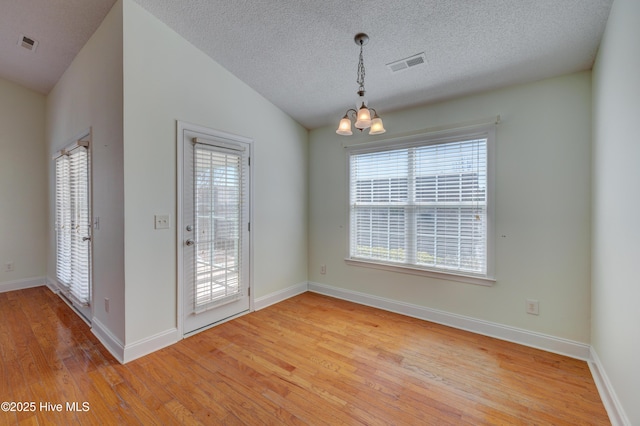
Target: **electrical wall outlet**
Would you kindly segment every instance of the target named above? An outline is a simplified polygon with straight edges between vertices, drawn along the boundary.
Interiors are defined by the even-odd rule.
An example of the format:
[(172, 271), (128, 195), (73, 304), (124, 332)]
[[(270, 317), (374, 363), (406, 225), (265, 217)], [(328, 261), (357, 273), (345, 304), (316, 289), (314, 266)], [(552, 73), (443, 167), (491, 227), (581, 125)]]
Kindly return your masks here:
[(109, 298), (105, 298), (104, 301), (104, 308), (106, 313), (109, 313), (110, 303), (110, 302)]
[(155, 215), (154, 218), (154, 224), (155, 222), (154, 228), (157, 229), (169, 229), (170, 227), (170, 215), (166, 214), (162, 214), (160, 215)]
[(528, 314), (535, 315), (539, 315), (539, 300), (527, 299), (526, 302), (526, 313)]
[(10, 272), (14, 271), (14, 262), (12, 261), (10, 261), (5, 263), (4, 271), (6, 272)]
[(324, 264), (320, 265), (320, 273), (324, 275), (325, 273), (326, 275), (326, 266), (327, 265)]

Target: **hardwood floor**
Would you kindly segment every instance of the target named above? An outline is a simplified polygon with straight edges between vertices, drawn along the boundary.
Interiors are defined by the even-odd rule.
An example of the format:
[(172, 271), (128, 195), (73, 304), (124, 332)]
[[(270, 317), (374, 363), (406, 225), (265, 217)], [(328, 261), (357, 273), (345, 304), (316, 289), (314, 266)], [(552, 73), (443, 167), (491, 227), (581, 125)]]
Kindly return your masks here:
[[(197, 334), (172, 346), (121, 366), (100, 344), (83, 321), (78, 318), (66, 304), (44, 287), (0, 293), (0, 401), (35, 402), (35, 411), (0, 412), (0, 424), (201, 424), (422, 425), (513, 425), (524, 424), (583, 425), (610, 424), (585, 362), (311, 293), (304, 294)], [(68, 411), (67, 403), (75, 402), (79, 411)]]

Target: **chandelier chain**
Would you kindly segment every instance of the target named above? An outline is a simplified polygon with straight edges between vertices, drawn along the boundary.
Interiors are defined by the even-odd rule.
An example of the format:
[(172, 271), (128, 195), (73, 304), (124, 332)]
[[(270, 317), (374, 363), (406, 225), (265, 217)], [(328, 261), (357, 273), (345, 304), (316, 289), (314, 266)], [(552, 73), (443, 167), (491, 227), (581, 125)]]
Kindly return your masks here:
[(364, 92), (365, 90), (364, 86), (365, 74), (365, 69), (363, 61), (363, 46), (361, 43), (360, 48), (360, 50), (358, 68), (358, 77), (357, 82), (359, 86), (359, 91), (360, 91)]
[(363, 47), (369, 40), (368, 34), (363, 33), (357, 33), (354, 38), (355, 43), (360, 46), (359, 57), (357, 71), (357, 83), (359, 87), (357, 104), (355, 108), (349, 108), (341, 119), (336, 133), (340, 135), (353, 135), (352, 128), (353, 124), (361, 133), (364, 129), (369, 129), (369, 135), (378, 135), (386, 132), (381, 119), (375, 109), (368, 107), (364, 98), (365, 92), (365, 69), (363, 55)]

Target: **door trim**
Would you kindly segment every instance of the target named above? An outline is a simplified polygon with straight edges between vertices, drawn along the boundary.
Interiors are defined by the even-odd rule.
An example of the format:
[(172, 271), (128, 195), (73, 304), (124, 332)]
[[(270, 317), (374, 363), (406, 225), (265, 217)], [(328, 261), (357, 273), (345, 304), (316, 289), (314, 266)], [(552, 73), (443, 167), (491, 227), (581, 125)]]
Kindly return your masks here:
[[(254, 163), (253, 154), (253, 139), (223, 131), (179, 120), (176, 120), (177, 183), (176, 198), (177, 196), (176, 227), (175, 231), (177, 254), (177, 286), (176, 290), (177, 310), (177, 327), (179, 340), (194, 334), (194, 332), (185, 334), (184, 329), (184, 253), (184, 247), (182, 243), (182, 231), (184, 227), (183, 208), (183, 190), (184, 180), (183, 173), (184, 169), (183, 164), (184, 160), (183, 147), (185, 130), (204, 134), (214, 138), (245, 143), (249, 145), (249, 155), (252, 168)], [(248, 280), (249, 302), (249, 313), (254, 311), (253, 271), (254, 241), (253, 237), (254, 233), (253, 218), (254, 184), (253, 171), (252, 169), (248, 183), (249, 191), (249, 210), (248, 214), (251, 227), (249, 234), (249, 275)], [(241, 313), (197, 330), (201, 331), (242, 315)]]
[[(58, 281), (57, 272), (54, 267), (53, 278), (47, 278), (44, 283), (55, 291), (55, 293), (72, 308), (81, 319), (90, 326), (94, 319), (94, 222), (95, 218), (94, 213), (93, 193), (94, 195), (93, 180), (94, 155), (93, 150), (93, 127), (89, 126), (77, 134), (72, 138), (68, 139), (65, 143), (52, 153), (50, 158), (54, 161), (53, 169), (53, 222), (55, 223), (56, 216), (55, 207), (55, 190), (56, 181), (55, 160), (66, 151), (82, 146), (86, 148), (88, 152), (87, 165), (88, 170), (87, 185), (89, 213), (90, 224), (89, 229), (90, 234), (88, 243), (89, 247), (89, 296), (88, 305), (85, 306), (81, 305), (74, 299), (65, 295), (64, 286)], [(53, 239), (53, 243), (56, 247), (54, 251), (57, 260), (57, 248), (56, 235), (54, 230)], [(48, 285), (50, 281), (52, 286)]]

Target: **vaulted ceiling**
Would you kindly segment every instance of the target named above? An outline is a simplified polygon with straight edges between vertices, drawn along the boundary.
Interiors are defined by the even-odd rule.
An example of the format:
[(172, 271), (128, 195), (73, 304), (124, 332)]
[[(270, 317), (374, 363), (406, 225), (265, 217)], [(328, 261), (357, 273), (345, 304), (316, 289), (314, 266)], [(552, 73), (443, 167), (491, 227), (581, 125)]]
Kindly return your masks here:
[[(391, 111), (463, 95), (588, 69), (592, 67), (613, 0), (351, 0), (270, 0), (134, 0), (140, 5), (307, 128), (336, 124), (346, 109), (354, 105), (357, 91), (356, 76), (359, 49), (352, 39), (356, 33), (365, 32), (371, 39), (364, 49), (367, 97), (380, 114)], [(114, 4), (114, 0), (0, 0), (0, 76), (43, 93), (48, 93)], [(394, 73), (386, 65), (424, 52), (425, 63)], [(37, 50), (30, 51), (18, 45), (21, 34), (38, 41)]]

